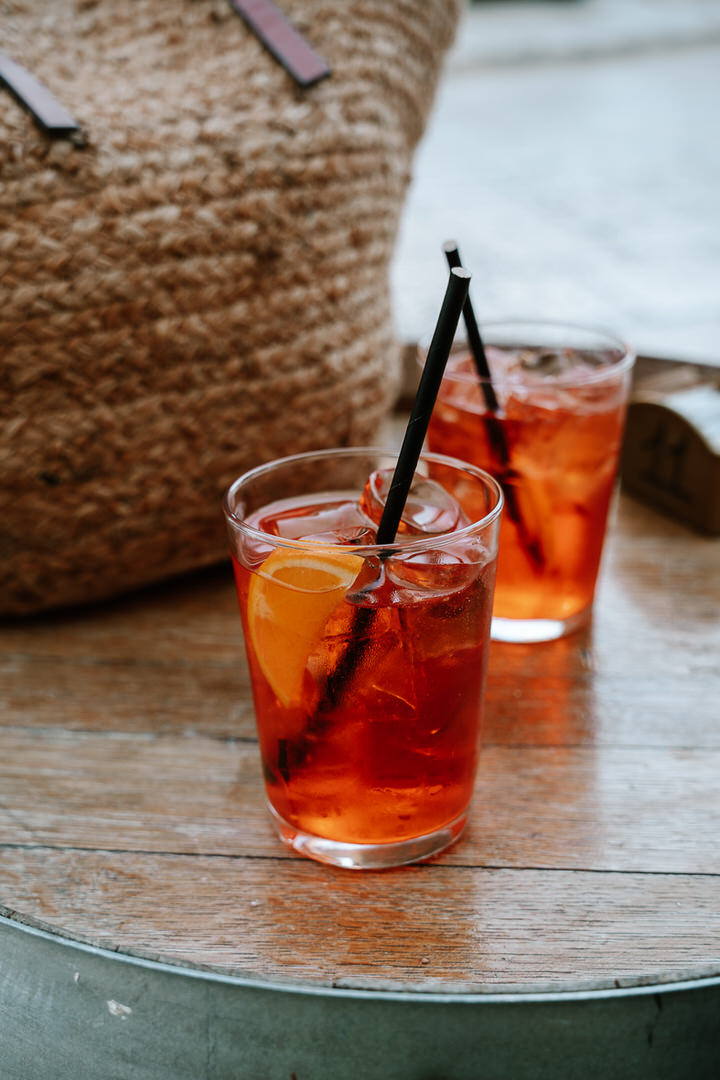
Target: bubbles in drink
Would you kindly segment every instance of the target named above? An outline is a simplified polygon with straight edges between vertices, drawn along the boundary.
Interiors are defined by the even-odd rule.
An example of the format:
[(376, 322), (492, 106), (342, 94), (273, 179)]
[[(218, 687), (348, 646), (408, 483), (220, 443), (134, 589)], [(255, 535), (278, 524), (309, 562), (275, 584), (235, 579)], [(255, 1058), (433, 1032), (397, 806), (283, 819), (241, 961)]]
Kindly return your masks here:
[[(426, 478), (415, 475), (406, 501), (397, 535), (412, 536), (436, 536), (457, 530), (469, 524), (469, 520), (456, 500), (440, 484)], [(360, 508), (376, 525), (380, 522), (392, 479), (392, 470), (377, 470), (368, 478), (360, 500)]]

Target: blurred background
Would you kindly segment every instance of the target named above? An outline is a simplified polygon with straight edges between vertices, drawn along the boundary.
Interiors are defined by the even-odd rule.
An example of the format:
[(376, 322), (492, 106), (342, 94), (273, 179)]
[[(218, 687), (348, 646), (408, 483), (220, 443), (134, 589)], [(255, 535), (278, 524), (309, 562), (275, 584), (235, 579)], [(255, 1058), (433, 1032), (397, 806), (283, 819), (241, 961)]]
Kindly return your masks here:
[(447, 273), (440, 248), (443, 239), (455, 238), (473, 275), (471, 294), (479, 316), (538, 315), (602, 324), (630, 340), (641, 353), (720, 364), (720, 0), (479, 0), (468, 4), (426, 133), (415, 158), (413, 178), (393, 266), (393, 285), (398, 333), (408, 343), (432, 329)]

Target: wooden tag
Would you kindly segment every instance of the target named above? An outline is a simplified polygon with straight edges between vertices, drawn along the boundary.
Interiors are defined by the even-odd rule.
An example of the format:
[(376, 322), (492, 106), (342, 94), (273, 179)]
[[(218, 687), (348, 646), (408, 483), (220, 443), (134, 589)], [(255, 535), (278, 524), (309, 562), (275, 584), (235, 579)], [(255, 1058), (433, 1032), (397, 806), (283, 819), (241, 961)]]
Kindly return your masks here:
[(699, 531), (720, 536), (720, 370), (678, 364), (674, 369), (658, 370), (654, 377), (638, 378), (630, 400), (621, 460), (621, 478), (625, 489)]

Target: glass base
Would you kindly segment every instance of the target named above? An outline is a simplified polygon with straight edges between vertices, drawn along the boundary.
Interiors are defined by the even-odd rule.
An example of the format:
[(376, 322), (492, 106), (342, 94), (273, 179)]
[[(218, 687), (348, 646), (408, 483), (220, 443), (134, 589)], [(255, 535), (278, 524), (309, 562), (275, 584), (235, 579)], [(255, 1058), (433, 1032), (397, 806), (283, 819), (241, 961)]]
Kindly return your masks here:
[(270, 805), (270, 811), (281, 839), (294, 850), (303, 855), (320, 862), (347, 869), (380, 869), (400, 866), (424, 860), (444, 850), (460, 836), (467, 822), (467, 812), (433, 833), (393, 843), (361, 844), (347, 843), (328, 839), (301, 831), (284, 820)]
[(567, 635), (585, 626), (590, 620), (591, 608), (589, 607), (582, 611), (565, 619), (515, 619), (493, 616), (491, 623), (491, 640), (514, 643), (534, 643), (554, 640)]

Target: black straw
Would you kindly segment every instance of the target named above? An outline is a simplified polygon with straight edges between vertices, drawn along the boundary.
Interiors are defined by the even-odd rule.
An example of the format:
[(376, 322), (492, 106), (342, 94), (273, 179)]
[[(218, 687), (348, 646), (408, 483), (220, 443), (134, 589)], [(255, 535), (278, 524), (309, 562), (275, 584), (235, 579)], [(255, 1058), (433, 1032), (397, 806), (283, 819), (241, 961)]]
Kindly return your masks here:
[[(387, 546), (394, 541), (411, 485), (469, 287), (470, 273), (463, 268), (452, 268), (443, 301), (385, 503), (376, 536), (376, 544)], [(347, 645), (327, 679), (325, 696), (316, 710), (315, 723), (342, 698), (364, 654), (369, 629), (377, 613), (376, 607), (362, 605), (356, 607)], [(385, 572), (383, 566), (385, 553), (381, 553), (376, 579), (361, 588), (371, 589), (381, 581)]]
[[(469, 294), (463, 306), (463, 317), (466, 328), (469, 346), (481, 383), (481, 387), (488, 410), (494, 413), (498, 411), (498, 400), (492, 382), (490, 370), (484, 346)], [(443, 243), (443, 249), (450, 269), (463, 266), (461, 260), (457, 243), (451, 240)]]
[[(540, 538), (531, 531), (525, 519), (520, 502), (520, 493), (511, 481), (513, 474), (510, 452), (503, 427), (498, 416), (499, 403), (492, 381), (484, 345), (469, 295), (464, 302), (463, 315), (470, 349), (479, 378), (481, 388), (489, 415), (487, 419), (487, 435), (501, 465), (505, 505), (509, 516), (515, 522), (520, 540), (533, 566), (540, 572), (545, 568), (545, 558)], [(442, 246), (452, 273), (462, 265), (457, 242), (447, 240)]]
[(422, 448), (431, 416), (454, 339), (460, 316), (466, 303), (471, 275), (465, 268), (451, 268), (446, 291), (400, 451), (375, 539), (378, 545), (386, 545), (394, 541)]

